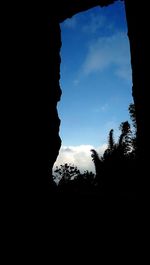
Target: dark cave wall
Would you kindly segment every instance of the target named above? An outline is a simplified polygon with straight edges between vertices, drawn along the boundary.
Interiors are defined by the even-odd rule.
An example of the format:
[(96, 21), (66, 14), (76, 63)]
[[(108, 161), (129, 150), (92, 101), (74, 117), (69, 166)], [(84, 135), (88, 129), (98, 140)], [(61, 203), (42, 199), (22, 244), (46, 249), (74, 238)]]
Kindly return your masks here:
[(59, 84), (60, 76), (60, 63), (61, 59), (60, 58), (61, 38), (61, 34), (60, 29), (59, 22), (57, 18), (51, 18), (48, 22), (48, 29), (47, 33), (48, 39), (48, 48), (47, 46), (48, 54), (48, 115), (47, 119), (48, 125), (48, 163), (50, 179), (51, 182), (52, 169), (53, 165), (56, 160), (61, 144), (61, 140), (59, 136), (59, 132), (60, 120), (58, 116), (57, 109), (57, 104), (60, 99), (61, 95), (61, 89)]
[(57, 5), (55, 12), (59, 18), (60, 23), (61, 22), (67, 18), (69, 18), (78, 13), (81, 12), (85, 11), (93, 7), (98, 6), (104, 7), (105, 6), (109, 6), (107, 5), (112, 4), (116, 1), (119, 1), (117, 0), (70, 0), (64, 0), (60, 2), (57, 0), (59, 8), (59, 10), (57, 9)]
[[(59, 135), (59, 130), (60, 122), (57, 111), (57, 103), (60, 99), (61, 94), (61, 90), (59, 85), (60, 73), (60, 59), (61, 37), (59, 23), (77, 13), (98, 5), (103, 6), (110, 4), (115, 2), (116, 0), (92, 0), (75, 1), (75, 0), (70, 1), (64, 0), (59, 3), (59, 7), (57, 11), (57, 5), (53, 11), (48, 22), (48, 48), (47, 46), (48, 54), (48, 101), (48, 162), (50, 170), (50, 180), (52, 175), (52, 168), (55, 161), (58, 155), (61, 144), (61, 141)], [(130, 43), (131, 55), (131, 59), (133, 83), (133, 87), (132, 92), (136, 110), (137, 122), (137, 135), (139, 151), (139, 157), (144, 160), (146, 155), (147, 130), (146, 119), (146, 107), (145, 100), (148, 95), (146, 91), (147, 78), (146, 73), (146, 62), (147, 58), (146, 51), (146, 36), (144, 33), (144, 28), (146, 27), (146, 23), (143, 18), (145, 10), (144, 4), (141, 8), (140, 2), (136, 3), (135, 7), (135, 1), (125, 0), (126, 15), (127, 19), (128, 29), (128, 34)]]
[(147, 18), (146, 13), (146, 6), (141, 4), (140, 0), (136, 2), (136, 6), (134, 1), (125, 0), (125, 4), (126, 14), (128, 29), (128, 34), (130, 45), (131, 58), (132, 74), (133, 85), (132, 90), (133, 99), (135, 104), (137, 124), (137, 137), (138, 151), (139, 159), (146, 161), (147, 154), (146, 150), (148, 142), (148, 129), (147, 112), (147, 108), (146, 99), (148, 99), (148, 87), (147, 89), (148, 79), (147, 70), (146, 70), (148, 63), (148, 48), (146, 39), (147, 39), (148, 26), (146, 22)]

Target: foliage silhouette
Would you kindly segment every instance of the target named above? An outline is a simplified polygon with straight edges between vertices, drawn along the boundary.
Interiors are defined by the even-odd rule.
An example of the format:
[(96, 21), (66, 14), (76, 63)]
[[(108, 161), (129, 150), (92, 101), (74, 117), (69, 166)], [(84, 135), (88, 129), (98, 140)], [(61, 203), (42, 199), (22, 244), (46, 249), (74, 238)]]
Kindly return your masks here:
[(135, 105), (131, 103), (129, 106), (128, 110), (130, 115), (130, 117), (132, 121), (132, 129), (133, 127), (132, 132), (132, 145), (133, 149), (132, 151), (132, 155), (135, 159), (137, 156), (137, 127), (136, 118)]
[(136, 132), (137, 128), (136, 117), (135, 106), (132, 102), (129, 106), (128, 110), (130, 115), (131, 121), (132, 119), (132, 124)]
[[(133, 175), (135, 174), (136, 154), (136, 138), (135, 133), (131, 130), (131, 126), (128, 121), (125, 121), (120, 124), (119, 128), (121, 132), (117, 142), (115, 142), (113, 133), (115, 133), (113, 129), (110, 130), (108, 138), (108, 146), (103, 155), (100, 158), (96, 150), (91, 149), (91, 153), (92, 152), (91, 156), (94, 163), (95, 168), (96, 172), (96, 182), (100, 189), (107, 191), (111, 194), (111, 192), (115, 192), (117, 195), (117, 192), (127, 190), (133, 190), (134, 183), (134, 179)], [(134, 130), (136, 127), (136, 122), (134, 114), (134, 105), (130, 104), (129, 108), (129, 112), (132, 118), (132, 122), (134, 123)]]
[(76, 166), (70, 164), (64, 163), (66, 164), (60, 165), (60, 167), (57, 166), (54, 172), (57, 174), (57, 175), (54, 177), (58, 179), (60, 183), (64, 182), (66, 183), (71, 180), (72, 180), (79, 175), (80, 175), (80, 171), (79, 170)]
[(115, 143), (113, 135), (114, 130), (112, 128), (109, 133), (108, 146), (108, 148), (111, 150), (109, 151), (113, 150)]
[(82, 173), (80, 171), (77, 167), (78, 166), (73, 166), (75, 165), (65, 163), (59, 167), (57, 166), (54, 172), (55, 173), (54, 178), (58, 183), (58, 187), (60, 191), (79, 192), (87, 190), (90, 190), (95, 184), (95, 174), (92, 172), (90, 172), (87, 170)]
[(101, 168), (102, 160), (99, 156), (96, 150), (93, 149), (91, 150), (92, 154), (91, 153), (92, 160), (94, 163), (96, 175), (96, 177), (99, 173)]

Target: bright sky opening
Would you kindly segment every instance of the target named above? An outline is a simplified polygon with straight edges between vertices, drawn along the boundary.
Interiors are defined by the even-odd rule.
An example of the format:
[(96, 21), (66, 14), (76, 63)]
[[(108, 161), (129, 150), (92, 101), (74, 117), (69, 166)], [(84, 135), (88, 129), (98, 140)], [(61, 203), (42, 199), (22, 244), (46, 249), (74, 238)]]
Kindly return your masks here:
[(124, 5), (121, 1), (114, 4), (103, 8), (97, 7), (87, 11), (78, 14), (69, 19), (65, 20), (61, 25), (62, 37), (61, 60), (61, 78), (60, 82), (62, 90), (62, 96), (58, 108), (59, 116), (61, 120), (60, 132), (60, 136), (62, 140), (62, 146), (57, 160), (54, 166), (66, 163), (71, 163), (77, 166), (82, 170), (90, 170), (95, 171), (91, 157), (90, 149), (94, 148), (102, 155), (103, 151), (106, 149), (109, 131), (114, 128), (114, 134), (117, 140), (120, 133), (119, 128), (120, 123), (127, 120), (130, 122), (128, 107), (131, 102), (133, 102), (132, 95), (132, 80), (129, 41), (127, 35), (127, 29)]

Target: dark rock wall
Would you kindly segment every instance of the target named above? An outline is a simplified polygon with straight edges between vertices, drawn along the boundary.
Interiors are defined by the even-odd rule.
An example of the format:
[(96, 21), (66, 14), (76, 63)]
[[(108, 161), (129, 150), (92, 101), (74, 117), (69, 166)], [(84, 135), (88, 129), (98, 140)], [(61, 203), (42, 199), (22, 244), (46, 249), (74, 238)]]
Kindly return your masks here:
[[(119, 0), (71, 0), (73, 1), (65, 0), (61, 1), (57, 0), (58, 4), (56, 7), (55, 12), (59, 18), (60, 23), (61, 22), (67, 18), (71, 17), (72, 16), (77, 13), (85, 11), (93, 7), (98, 6), (102, 6), (100, 7), (106, 6), (113, 3)], [(59, 6), (59, 10), (58, 11), (57, 6)]]
[(147, 153), (146, 150), (148, 142), (148, 128), (147, 113), (147, 109), (146, 98), (148, 101), (148, 86), (147, 88), (148, 80), (147, 70), (148, 60), (148, 45), (146, 45), (147, 41), (148, 25), (146, 21), (148, 19), (146, 13), (146, 5), (141, 5), (140, 1), (135, 2), (129, 0), (125, 0), (126, 16), (127, 17), (128, 33), (130, 44), (131, 57), (132, 75), (133, 85), (132, 89), (132, 93), (135, 105), (136, 112), (137, 126), (137, 135), (138, 143), (139, 159), (146, 160)]
[(60, 120), (58, 116), (57, 109), (57, 103), (60, 99), (61, 95), (61, 91), (59, 83), (60, 75), (60, 56), (61, 40), (61, 36), (59, 22), (57, 18), (51, 18), (48, 22), (48, 33), (47, 31), (48, 39), (48, 44), (47, 48), (48, 52), (48, 84), (47, 82), (48, 88), (47, 87), (48, 95), (48, 121), (47, 119), (48, 125), (48, 161), (47, 161), (49, 165), (49, 174), (51, 177), (52, 171), (51, 173), (52, 167), (53, 165), (56, 160), (61, 145), (61, 141), (59, 136), (59, 132)]

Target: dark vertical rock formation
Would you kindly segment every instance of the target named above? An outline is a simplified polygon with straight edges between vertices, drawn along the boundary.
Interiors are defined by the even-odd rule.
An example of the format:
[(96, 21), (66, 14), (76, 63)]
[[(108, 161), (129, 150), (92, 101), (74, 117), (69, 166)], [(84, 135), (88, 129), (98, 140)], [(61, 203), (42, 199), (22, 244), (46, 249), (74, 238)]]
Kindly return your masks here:
[[(61, 3), (60, 4), (59, 0), (56, 2), (58, 2), (59, 10), (57, 9), (56, 12), (59, 17), (59, 20), (60, 22), (80, 12), (86, 11), (87, 10), (93, 7), (98, 6), (102, 6), (100, 7), (107, 6), (119, 0), (71, 0), (73, 1), (65, 0), (61, 1)], [(57, 6), (55, 7), (57, 8)]]
[(137, 126), (137, 132), (138, 148), (139, 156), (140, 160), (146, 160), (146, 152), (148, 141), (148, 134), (147, 136), (148, 131), (147, 110), (146, 99), (148, 99), (148, 88), (147, 86), (148, 82), (147, 77), (146, 70), (148, 63), (148, 51), (146, 47), (147, 32), (148, 26), (146, 22), (147, 18), (146, 13), (146, 6), (139, 1), (135, 1), (125, 0), (126, 16), (127, 17), (128, 33), (130, 44), (131, 57), (132, 73), (133, 87), (132, 92), (135, 105), (136, 112)]
[(60, 58), (61, 38), (59, 22), (57, 18), (58, 17), (51, 17), (48, 21), (48, 29), (47, 33), (48, 39), (48, 44), (47, 48), (48, 54), (48, 83), (47, 81), (48, 100), (47, 104), (48, 110), (48, 118), (47, 122), (48, 126), (48, 158), (47, 162), (49, 167), (49, 180), (51, 183), (52, 169), (53, 165), (56, 160), (61, 145), (61, 141), (59, 135), (59, 130), (60, 120), (58, 116), (57, 109), (57, 103), (60, 99), (61, 93), (60, 84), (59, 86), (60, 72)]

